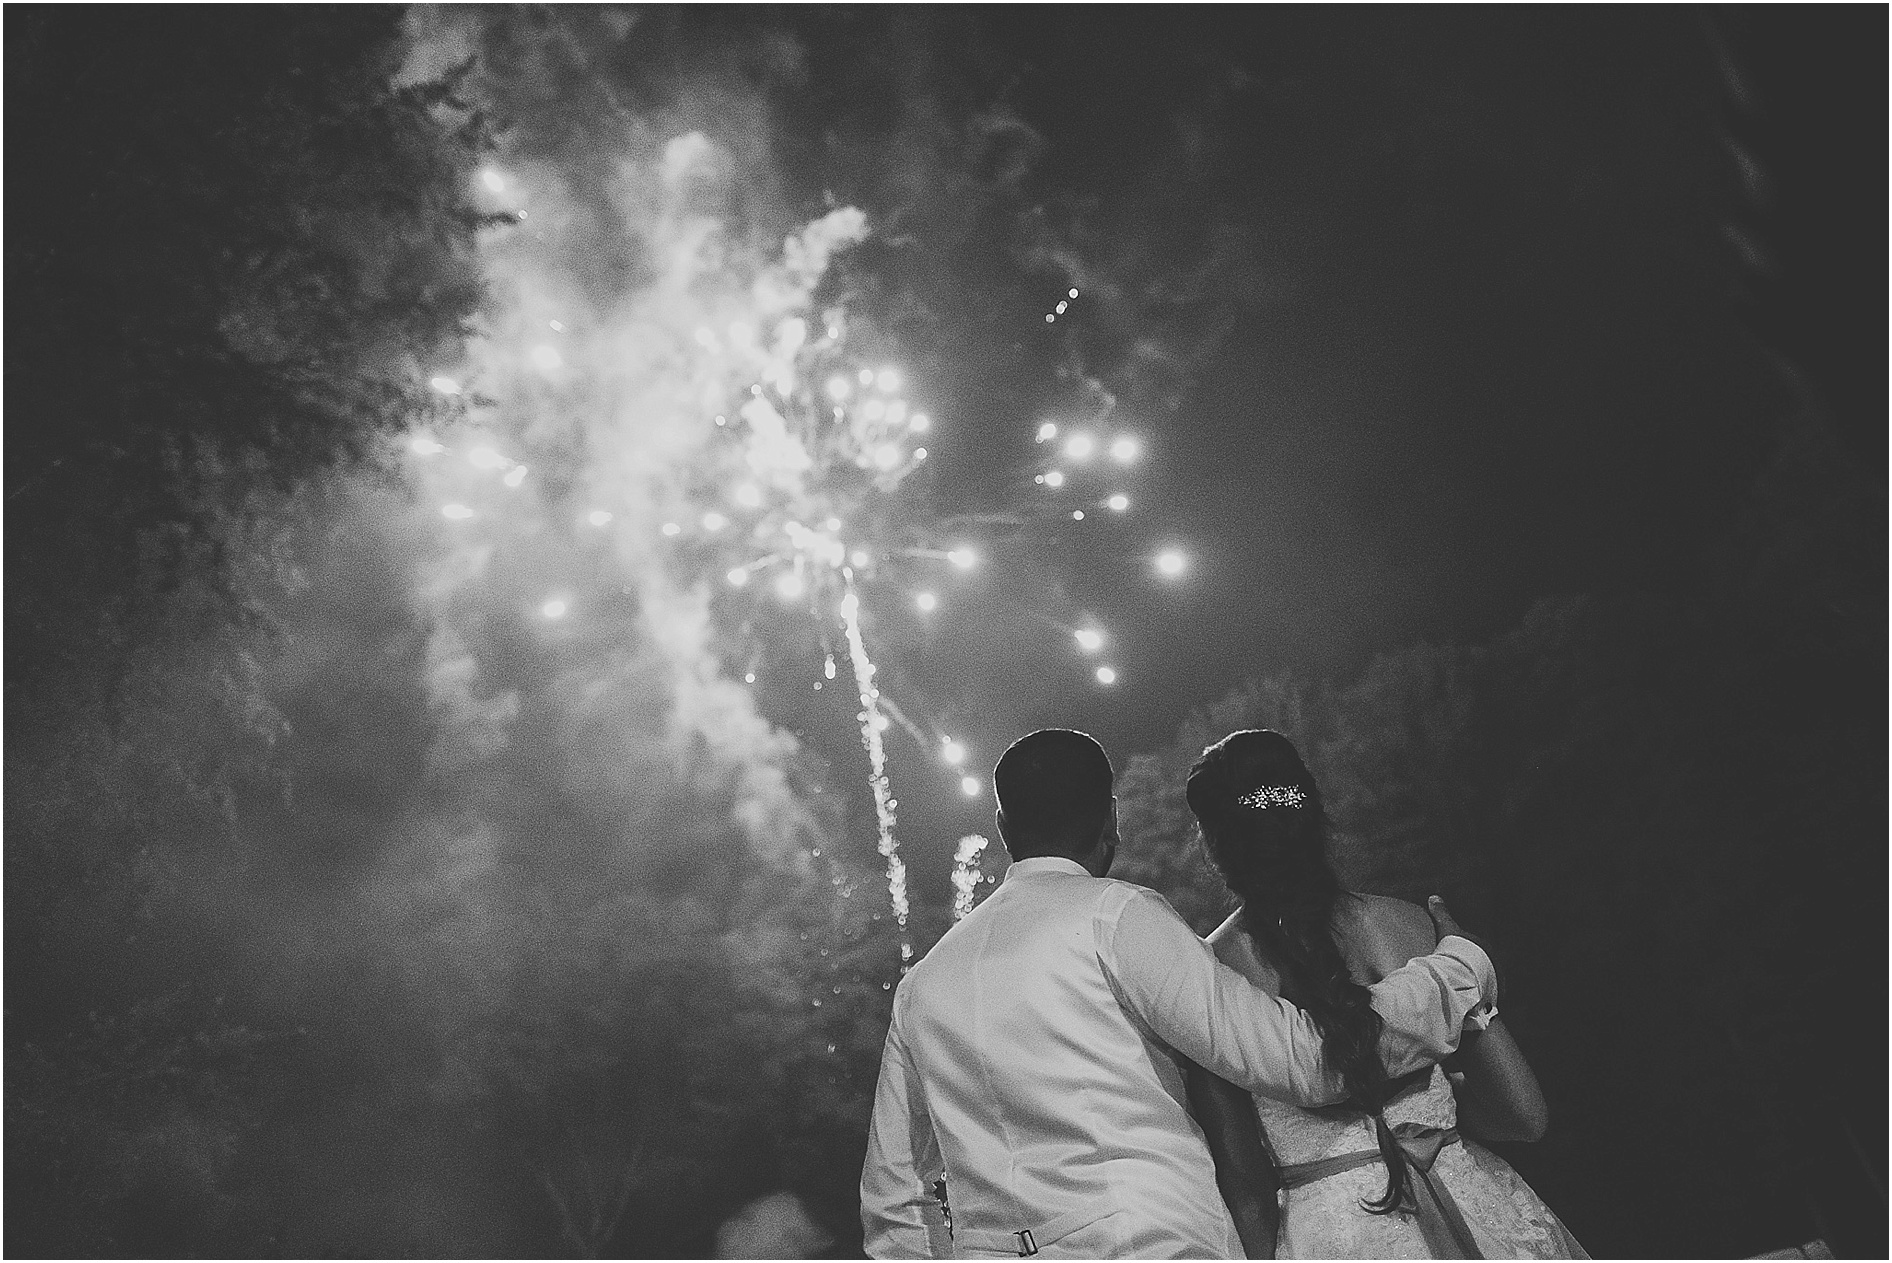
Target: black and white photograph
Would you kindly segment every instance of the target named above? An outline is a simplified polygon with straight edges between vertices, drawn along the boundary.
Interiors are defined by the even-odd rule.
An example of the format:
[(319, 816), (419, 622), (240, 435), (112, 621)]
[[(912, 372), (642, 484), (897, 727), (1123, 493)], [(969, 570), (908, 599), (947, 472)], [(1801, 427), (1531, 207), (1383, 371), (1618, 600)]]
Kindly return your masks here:
[(1885, 1259), (1888, 1248), (1888, 7), (1884, 4), (12, 4), (4, 23), (4, 1255), (10, 1258)]

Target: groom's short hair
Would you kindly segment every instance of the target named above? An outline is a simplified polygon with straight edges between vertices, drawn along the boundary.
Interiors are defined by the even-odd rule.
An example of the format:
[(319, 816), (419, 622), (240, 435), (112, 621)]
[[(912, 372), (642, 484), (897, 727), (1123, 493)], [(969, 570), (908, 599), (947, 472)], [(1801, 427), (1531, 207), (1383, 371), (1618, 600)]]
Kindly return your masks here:
[(1008, 748), (994, 770), (994, 788), (1006, 823), (1006, 843), (1015, 860), (1046, 853), (1089, 850), (1100, 834), (1109, 815), (1114, 777), (1112, 766), (1102, 746), (1086, 733), (1064, 729), (1041, 729), (1019, 739)]

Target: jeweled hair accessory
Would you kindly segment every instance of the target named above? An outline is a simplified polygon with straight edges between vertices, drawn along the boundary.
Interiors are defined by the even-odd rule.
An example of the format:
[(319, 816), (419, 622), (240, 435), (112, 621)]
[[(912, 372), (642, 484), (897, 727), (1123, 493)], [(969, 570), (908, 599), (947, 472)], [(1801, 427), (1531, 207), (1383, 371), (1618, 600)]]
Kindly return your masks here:
[(1257, 810), (1279, 807), (1300, 808), (1306, 803), (1306, 793), (1297, 786), (1282, 785), (1278, 786), (1261, 786), (1238, 797), (1236, 801), (1242, 806)]

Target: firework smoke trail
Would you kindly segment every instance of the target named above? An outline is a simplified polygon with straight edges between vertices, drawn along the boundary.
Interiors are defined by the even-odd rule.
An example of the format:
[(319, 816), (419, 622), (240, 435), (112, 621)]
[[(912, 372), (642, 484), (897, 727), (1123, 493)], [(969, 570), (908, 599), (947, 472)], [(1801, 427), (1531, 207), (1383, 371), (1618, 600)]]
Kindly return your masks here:
[(906, 889), (906, 872), (895, 835), (897, 800), (892, 797), (886, 770), (886, 757), (882, 734), (889, 724), (880, 707), (879, 690), (873, 680), (878, 671), (868, 655), (860, 628), (858, 595), (853, 588), (851, 570), (844, 572), (847, 589), (839, 607), (861, 706), (858, 716), (862, 742), (870, 763), (870, 783), (875, 803), (879, 853), (885, 858), (889, 896), (896, 919), (903, 970), (912, 959), (912, 945), (908, 930), (909, 907)]

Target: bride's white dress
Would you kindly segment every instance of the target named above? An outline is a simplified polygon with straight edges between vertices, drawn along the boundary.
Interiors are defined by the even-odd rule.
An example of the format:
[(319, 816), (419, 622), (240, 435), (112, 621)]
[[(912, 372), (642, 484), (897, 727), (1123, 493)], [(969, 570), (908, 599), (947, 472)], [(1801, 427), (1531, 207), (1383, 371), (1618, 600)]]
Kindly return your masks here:
[[(1388, 1185), (1385, 1165), (1377, 1159), (1283, 1190), (1277, 1256), (1283, 1258), (1413, 1259), (1456, 1256), (1429, 1244), (1418, 1215), (1406, 1208), (1375, 1216), (1361, 1203), (1380, 1200)], [(1435, 1183), (1456, 1206), (1481, 1256), (1488, 1258), (1585, 1259), (1589, 1257), (1551, 1210), (1504, 1160), (1467, 1138), (1456, 1137), (1438, 1149), (1430, 1171)], [(1251, 1098), (1269, 1148), (1289, 1185), (1292, 1167), (1378, 1151), (1375, 1123), (1357, 1111), (1336, 1107), (1312, 1110), (1257, 1096)], [(1436, 1066), (1390, 1101), (1382, 1115), (1391, 1129), (1433, 1137), (1457, 1128), (1456, 1100), (1447, 1071)], [(1266, 991), (1280, 994), (1280, 976), (1258, 955), (1246, 933), (1236, 932), (1233, 918), (1213, 937), (1218, 957)], [(1435, 1239), (1442, 1231), (1440, 1218), (1433, 1219)]]
[[(1381, 1198), (1387, 1181), (1385, 1165), (1375, 1161), (1284, 1192), (1277, 1255), (1283, 1258), (1433, 1258), (1415, 1214), (1402, 1209), (1383, 1216), (1369, 1214), (1360, 1203)], [(1463, 1137), (1440, 1148), (1431, 1172), (1457, 1205), (1484, 1257), (1562, 1259), (1588, 1257), (1548, 1207), (1504, 1160)], [(1284, 1167), (1378, 1149), (1372, 1120), (1340, 1109), (1310, 1110), (1255, 1096), (1256, 1113), (1278, 1164)], [(1456, 1105), (1450, 1081), (1443, 1069), (1434, 1066), (1427, 1079), (1393, 1099), (1384, 1112), (1388, 1125), (1407, 1123), (1444, 1130), (1456, 1127)]]

